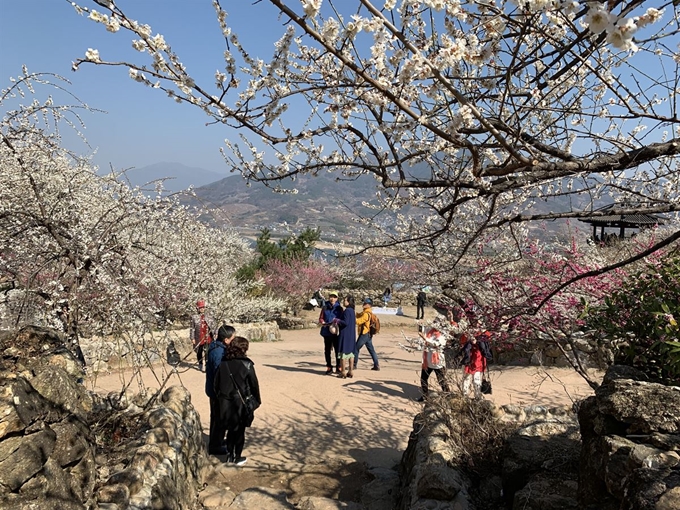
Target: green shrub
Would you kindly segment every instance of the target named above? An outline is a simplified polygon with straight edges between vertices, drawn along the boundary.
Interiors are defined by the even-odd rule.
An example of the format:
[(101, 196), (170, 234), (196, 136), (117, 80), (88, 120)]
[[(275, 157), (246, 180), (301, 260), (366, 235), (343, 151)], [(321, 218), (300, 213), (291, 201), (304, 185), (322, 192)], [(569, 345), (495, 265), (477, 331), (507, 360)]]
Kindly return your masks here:
[(675, 385), (680, 384), (680, 289), (680, 250), (675, 251), (647, 264), (643, 269), (626, 280), (622, 288), (605, 299), (605, 305), (591, 310), (585, 321), (589, 327), (616, 341), (615, 362), (630, 365), (642, 370), (653, 380)]

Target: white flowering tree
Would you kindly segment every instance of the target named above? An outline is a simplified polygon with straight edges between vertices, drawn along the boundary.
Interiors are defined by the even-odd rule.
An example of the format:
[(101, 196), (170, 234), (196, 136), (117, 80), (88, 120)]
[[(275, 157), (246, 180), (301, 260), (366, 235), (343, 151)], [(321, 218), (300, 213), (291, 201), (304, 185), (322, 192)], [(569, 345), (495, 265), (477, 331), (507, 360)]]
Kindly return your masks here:
[[(384, 237), (374, 244), (401, 248), (410, 257), (429, 260), (443, 282), (477, 244), (509, 243), (518, 247), (512, 256), (520, 256), (528, 222), (591, 216), (603, 200), (614, 199), (623, 204), (613, 212), (671, 213), (675, 218), (680, 208), (680, 124), (678, 113), (680, 62), (678, 3), (661, 0), (612, 1), (605, 4), (573, 0), (340, 0), (264, 1), (253, 4), (253, 19), (268, 9), (281, 17), (282, 33), (267, 61), (243, 47), (219, 0), (214, 0), (216, 25), (225, 38), (224, 61), (215, 62), (215, 82), (199, 83), (164, 38), (145, 23), (128, 18), (117, 1), (97, 0), (75, 6), (77, 12), (113, 32), (127, 33), (140, 56), (135, 61), (121, 61), (92, 49), (74, 63), (74, 70), (85, 64), (121, 66), (138, 83), (160, 90), (174, 100), (201, 109), (213, 122), (240, 130), (226, 142), (225, 160), (248, 180), (261, 181), (274, 188), (293, 190), (296, 175), (334, 172), (346, 179), (368, 174), (377, 180), (375, 208), (397, 212), (398, 222), (383, 231)], [(560, 211), (540, 212), (535, 203), (558, 199), (572, 206)], [(667, 244), (680, 238), (677, 229), (662, 241)]]
[[(119, 339), (129, 352), (157, 336), (163, 340), (170, 319), (187, 317), (199, 297), (207, 298), (218, 320), (262, 320), (283, 303), (267, 298), (251, 299), (248, 287), (235, 280), (234, 272), (252, 257), (248, 242), (232, 231), (212, 228), (199, 221), (197, 213), (180, 204), (177, 198), (158, 193), (150, 197), (139, 189), (131, 189), (113, 174), (101, 176), (86, 158), (79, 157), (62, 148), (58, 128), (62, 124), (78, 125), (77, 108), (88, 108), (81, 104), (72, 107), (55, 105), (51, 99), (44, 102), (34, 100), (13, 110), (9, 105), (15, 100), (31, 96), (36, 84), (50, 84), (46, 77), (25, 72), (0, 94), (0, 107), (5, 113), (0, 125), (0, 281), (11, 281), (25, 302), (45, 312), (39, 322), (61, 326), (75, 340), (84, 335)], [(19, 306), (12, 325), (19, 326), (36, 319)]]

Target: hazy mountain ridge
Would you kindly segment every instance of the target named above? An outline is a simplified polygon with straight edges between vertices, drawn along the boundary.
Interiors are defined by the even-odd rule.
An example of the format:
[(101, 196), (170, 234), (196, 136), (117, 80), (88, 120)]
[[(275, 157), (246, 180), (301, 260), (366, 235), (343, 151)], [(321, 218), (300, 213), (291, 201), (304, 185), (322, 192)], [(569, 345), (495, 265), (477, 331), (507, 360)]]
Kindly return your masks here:
[(337, 233), (345, 233), (348, 229), (350, 215), (366, 214), (370, 211), (361, 204), (365, 201), (369, 201), (375, 197), (376, 185), (369, 177), (362, 177), (354, 181), (336, 181), (335, 176), (328, 174), (322, 174), (318, 176), (305, 176), (292, 183), (284, 183), (289, 189), (293, 183), (298, 193), (276, 193), (261, 183), (253, 183), (249, 187), (240, 175), (234, 175), (202, 187), (195, 189), (198, 202), (206, 207), (218, 209), (223, 212), (233, 226), (257, 228), (285, 223), (292, 225), (317, 227)]
[[(349, 232), (352, 224), (349, 217), (360, 215), (371, 216), (373, 212), (364, 206), (362, 202), (374, 202), (379, 183), (369, 176), (362, 176), (354, 180), (337, 179), (336, 174), (328, 173), (301, 176), (294, 182), (284, 181), (281, 187), (298, 189), (297, 193), (276, 193), (261, 183), (253, 182), (249, 187), (239, 173), (220, 179), (223, 174), (176, 163), (158, 163), (149, 166), (131, 170), (128, 176), (133, 184), (139, 185), (165, 177), (172, 177), (165, 182), (166, 189), (176, 192), (195, 185), (195, 196), (186, 200), (189, 204), (218, 210), (222, 213), (217, 220), (238, 228), (259, 230), (263, 227), (277, 228), (285, 223), (294, 229), (300, 229), (307, 226), (320, 228), (325, 236), (340, 237)], [(585, 197), (579, 198), (564, 196), (546, 200), (538, 199), (529, 212), (535, 214), (567, 211), (572, 209), (583, 210), (588, 204)], [(567, 222), (562, 220), (533, 224), (532, 229), (539, 238), (551, 237), (554, 233), (568, 231)], [(587, 231), (589, 227), (578, 220), (572, 220), (571, 228)], [(414, 172), (423, 177), (421, 169), (414, 168)]]

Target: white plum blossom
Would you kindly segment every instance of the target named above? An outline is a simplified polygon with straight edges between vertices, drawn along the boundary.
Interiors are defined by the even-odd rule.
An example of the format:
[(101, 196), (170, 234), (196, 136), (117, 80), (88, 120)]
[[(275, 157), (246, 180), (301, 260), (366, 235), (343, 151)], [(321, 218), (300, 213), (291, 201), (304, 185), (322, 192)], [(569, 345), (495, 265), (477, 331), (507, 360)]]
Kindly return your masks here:
[(609, 12), (604, 4), (590, 4), (589, 9), (584, 20), (590, 31), (596, 34), (611, 30), (611, 29), (616, 18)]
[(152, 39), (151, 37), (151, 42), (155, 47), (157, 51), (163, 51), (167, 49), (167, 45), (165, 41), (164, 36), (160, 34), (155, 35)]
[(637, 51), (637, 47), (633, 41), (633, 35), (637, 29), (637, 27), (632, 19), (624, 19), (618, 21), (613, 28), (609, 29), (607, 35), (607, 42), (616, 48), (626, 51)]
[(144, 40), (140, 39), (132, 41), (132, 45), (134, 49), (140, 52), (144, 52), (146, 49), (146, 44)]
[(640, 16), (637, 20), (637, 27), (641, 28), (654, 23), (658, 22), (663, 17), (664, 9), (659, 10), (655, 8), (648, 8), (644, 15)]
[(88, 61), (95, 62), (101, 62), (99, 51), (95, 49), (89, 48), (88, 48), (87, 52), (86, 50), (85, 56)]
[(310, 17), (316, 16), (321, 8), (322, 0), (301, 0), (302, 6), (306, 15)]
[(424, 0), (424, 4), (429, 7), (433, 8), (434, 10), (439, 11), (445, 8), (446, 4), (445, 0)]
[(114, 33), (118, 32), (120, 29), (120, 22), (115, 17), (111, 17), (106, 23), (106, 27), (107, 31)]
[(136, 69), (132, 68), (129, 69), (129, 77), (136, 81), (141, 82), (145, 81), (145, 78), (143, 74)]
[(97, 11), (93, 9), (90, 12), (89, 19), (90, 19), (96, 22), (102, 23), (106, 23), (108, 20), (108, 16)]

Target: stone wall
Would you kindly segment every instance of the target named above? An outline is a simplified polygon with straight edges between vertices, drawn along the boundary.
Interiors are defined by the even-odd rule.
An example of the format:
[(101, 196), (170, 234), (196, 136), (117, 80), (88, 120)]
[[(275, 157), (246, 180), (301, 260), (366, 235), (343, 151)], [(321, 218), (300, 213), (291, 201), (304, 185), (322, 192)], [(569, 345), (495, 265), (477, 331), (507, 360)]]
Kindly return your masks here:
[(680, 388), (647, 382), (643, 373), (629, 367), (614, 366), (609, 369), (595, 395), (585, 400), (580, 407), (579, 418), (583, 440), (580, 467), (579, 500), (583, 508), (603, 510), (613, 509), (630, 510), (636, 509), (667, 510), (680, 509)]
[[(596, 338), (583, 332), (573, 333), (571, 345), (564, 340), (558, 342), (546, 336), (534, 338), (524, 341), (518, 341), (511, 345), (503, 347), (495, 346), (495, 361), (500, 364), (507, 365), (523, 365), (569, 367), (578, 359), (582, 366), (586, 368), (594, 368), (603, 370), (613, 363), (613, 353), (608, 341)], [(564, 349), (566, 356), (559, 347)]]
[[(497, 473), (489, 472), (482, 476), (471, 476), (464, 443), (462, 447), (453, 439), (468, 436), (474, 423), (460, 415), (444, 417), (439, 403), (432, 401), (414, 420), (414, 427), (401, 463), (401, 494), (398, 506), (399, 510), (473, 510), (477, 508), (502, 508), (507, 501), (507, 508), (515, 508), (544, 510), (576, 507), (564, 506), (547, 506), (548, 493), (544, 493), (540, 501), (533, 501), (539, 494), (530, 497), (530, 488), (543, 481), (539, 474), (549, 471), (546, 462), (558, 452), (563, 462), (566, 450), (546, 440), (555, 436), (564, 436), (561, 446), (566, 446), (574, 464), (578, 461), (578, 428), (574, 412), (569, 408), (536, 406), (521, 407), (510, 405), (497, 407), (491, 402), (483, 401), (473, 405), (483, 423), (490, 428), (501, 424), (516, 430), (505, 443), (504, 460)], [(575, 505), (575, 487), (572, 487), (571, 499)], [(461, 407), (458, 403), (452, 402), (455, 407)]]
[(52, 510), (146, 508), (189, 509), (196, 507), (199, 473), (208, 461), (203, 445), (200, 420), (184, 388), (170, 387), (154, 402), (143, 396), (127, 399), (116, 398), (106, 399), (87, 391), (78, 381), (83, 375), (80, 364), (64, 346), (64, 336), (51, 330), (27, 326), (17, 332), (0, 332), (0, 377), (3, 381), (0, 401), (0, 508)]
[[(121, 337), (117, 338), (110, 337), (104, 338), (100, 337), (82, 338), (80, 344), (90, 373), (108, 372), (113, 369), (136, 365), (141, 366), (166, 360), (166, 352), (169, 341), (173, 342), (182, 359), (194, 362), (196, 357), (192, 353), (192, 346), (189, 340), (189, 330), (185, 328), (150, 334), (138, 339)], [(237, 335), (245, 337), (251, 342), (272, 341), (281, 341), (281, 335), (277, 322), (264, 322), (248, 324), (232, 324), (236, 329)]]

